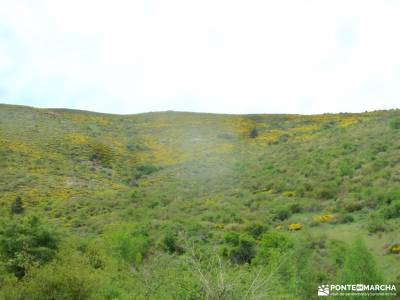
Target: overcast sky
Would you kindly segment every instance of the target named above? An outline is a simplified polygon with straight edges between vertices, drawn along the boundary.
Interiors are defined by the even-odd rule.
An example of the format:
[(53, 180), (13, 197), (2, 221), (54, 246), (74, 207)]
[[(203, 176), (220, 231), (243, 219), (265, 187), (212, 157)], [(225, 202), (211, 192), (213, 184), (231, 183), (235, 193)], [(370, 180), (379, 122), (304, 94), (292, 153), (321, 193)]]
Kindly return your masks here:
[(93, 0), (0, 0), (0, 102), (45, 107), (64, 107), (114, 113), (132, 113), (169, 110), (226, 113), (290, 113), (357, 112), (380, 109), (400, 108), (400, 1), (370, 0), (293, 0), (229, 1), (207, 0), (130, 1), (118, 0), (109, 1)]

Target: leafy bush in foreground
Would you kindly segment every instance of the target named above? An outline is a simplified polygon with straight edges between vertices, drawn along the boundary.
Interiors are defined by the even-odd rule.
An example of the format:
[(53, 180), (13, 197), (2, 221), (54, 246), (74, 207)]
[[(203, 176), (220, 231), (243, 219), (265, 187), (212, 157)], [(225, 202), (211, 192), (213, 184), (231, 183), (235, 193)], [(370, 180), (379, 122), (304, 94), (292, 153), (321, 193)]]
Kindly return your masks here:
[(294, 245), (293, 241), (289, 237), (286, 233), (282, 233), (277, 231), (275, 232), (267, 232), (263, 237), (260, 243), (259, 248), (257, 252), (256, 263), (268, 264), (270, 259), (271, 259), (275, 256), (279, 256), (287, 252), (292, 249), (293, 249)]
[(13, 273), (18, 278), (24, 277), (28, 268), (34, 265), (42, 265), (52, 260), (58, 248), (59, 240), (56, 234), (46, 226), (42, 225), (38, 218), (34, 217), (27, 219), (9, 219), (6, 224), (3, 224), (0, 230), (0, 257), (3, 263), (9, 271)]

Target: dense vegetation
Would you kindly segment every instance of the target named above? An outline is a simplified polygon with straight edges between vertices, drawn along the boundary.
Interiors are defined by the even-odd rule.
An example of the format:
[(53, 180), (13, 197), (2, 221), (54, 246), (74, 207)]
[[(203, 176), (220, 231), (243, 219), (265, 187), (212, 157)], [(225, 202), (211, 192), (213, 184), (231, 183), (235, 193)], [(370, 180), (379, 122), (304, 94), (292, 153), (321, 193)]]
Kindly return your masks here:
[(169, 112), (122, 116), (67, 110), (43, 109), (5, 105), (0, 106), (0, 299), (316, 299), (317, 285), (329, 283), (400, 283), (400, 110), (358, 114), (316, 115), (219, 115)]

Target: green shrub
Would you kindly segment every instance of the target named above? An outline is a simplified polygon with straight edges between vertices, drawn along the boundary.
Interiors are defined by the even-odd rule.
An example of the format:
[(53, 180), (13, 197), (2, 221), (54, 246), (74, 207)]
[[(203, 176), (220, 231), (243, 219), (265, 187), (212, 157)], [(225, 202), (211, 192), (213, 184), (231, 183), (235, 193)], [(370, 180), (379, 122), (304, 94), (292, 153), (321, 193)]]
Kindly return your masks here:
[(330, 183), (325, 183), (327, 184), (324, 184), (315, 188), (314, 191), (316, 197), (318, 198), (327, 200), (328, 199), (332, 199), (336, 197), (337, 192), (337, 188), (334, 184)]
[(33, 265), (42, 265), (52, 260), (58, 248), (59, 240), (58, 236), (51, 230), (40, 222), (37, 217), (32, 217), (28, 219), (8, 220), (7, 221), (0, 230), (0, 256), (8, 271), (13, 273), (16, 277), (20, 278), (24, 277), (27, 269)]
[(223, 255), (229, 258), (233, 262), (239, 264), (250, 263), (255, 256), (255, 249), (256, 243), (254, 239), (250, 236), (246, 234), (242, 234), (235, 232), (231, 232), (226, 234), (224, 240), (227, 245), (223, 249)]
[(266, 225), (262, 223), (258, 222), (255, 222), (251, 223), (246, 226), (246, 230), (252, 237), (257, 239), (268, 229)]
[(371, 208), (375, 208), (380, 205), (385, 204), (390, 204), (394, 201), (400, 199), (400, 190), (398, 187), (387, 189), (388, 188), (378, 187), (375, 186), (373, 187), (364, 188), (360, 196), (358, 197), (364, 199), (366, 203), (367, 206)]
[(90, 148), (91, 152), (90, 156), (90, 160), (95, 162), (99, 162), (107, 166), (109, 166), (111, 163), (113, 159), (113, 153), (112, 148), (107, 145), (103, 143), (97, 142), (90, 144)]
[(278, 220), (283, 221), (287, 219), (291, 216), (291, 211), (287, 208), (280, 208), (276, 213), (274, 217), (274, 220)]
[(286, 233), (278, 232), (267, 232), (263, 237), (258, 248), (256, 262), (259, 263), (268, 263), (271, 258), (276, 255), (281, 255), (285, 253), (294, 247), (294, 243), (292, 241)]
[(20, 299), (46, 300), (65, 299), (100, 299), (94, 296), (102, 287), (98, 272), (88, 266), (84, 260), (74, 255), (71, 258), (64, 255), (59, 259), (54, 261), (42, 268), (35, 268), (29, 273), (19, 292), (20, 294)]
[(142, 165), (136, 166), (133, 172), (133, 177), (130, 179), (129, 184), (131, 186), (137, 186), (137, 180), (138, 180), (144, 176), (149, 175), (158, 171), (159, 169), (157, 166), (149, 164), (146, 164)]
[(110, 231), (107, 235), (108, 244), (113, 256), (117, 258), (121, 261), (131, 264), (138, 264), (142, 261), (146, 254), (149, 248), (150, 244), (150, 240), (147, 234), (139, 229), (134, 225), (122, 225), (117, 229), (113, 229), (116, 231)]
[(385, 218), (386, 219), (399, 218), (400, 216), (400, 200), (393, 202), (388, 206), (384, 208), (383, 209), (383, 215)]
[(354, 222), (354, 217), (350, 214), (343, 214), (338, 217), (338, 223), (345, 224)]
[(20, 196), (17, 196), (14, 202), (12, 203), (11, 208), (11, 214), (21, 214), (25, 211), (24, 210), (22, 199)]
[(374, 143), (371, 148), (373, 154), (378, 154), (384, 152), (386, 152), (388, 148), (388, 145), (387, 144), (382, 142), (377, 142), (379, 143)]
[(184, 252), (183, 248), (179, 245), (179, 241), (178, 236), (175, 232), (168, 230), (164, 235), (162, 242), (163, 249), (172, 254), (173, 253), (181, 254)]
[(378, 215), (374, 214), (370, 214), (367, 224), (367, 230), (371, 233), (383, 232), (387, 230), (387, 225)]
[(295, 214), (297, 213), (301, 213), (303, 211), (303, 207), (298, 203), (293, 203), (295, 204), (290, 205), (289, 210), (290, 208), (291, 213)]
[(78, 245), (77, 249), (83, 254), (83, 256), (86, 260), (88, 265), (95, 269), (104, 269), (106, 264), (106, 256), (107, 258), (106, 250), (104, 246), (104, 243), (102, 243), (102, 240), (94, 240), (92, 243), (88, 242), (82, 242)]
[(147, 164), (145, 165), (141, 165), (137, 167), (136, 168), (136, 169), (141, 176), (146, 175), (148, 175), (155, 172), (159, 170), (160, 169), (156, 166)]
[(364, 206), (363, 202), (359, 201), (356, 201), (348, 200), (349, 201), (345, 203), (344, 208), (349, 213), (361, 210)]
[(251, 138), (256, 138), (258, 136), (258, 132), (257, 128), (254, 128), (250, 131), (249, 136)]
[(395, 129), (400, 129), (400, 118), (394, 118), (390, 120), (389, 123), (390, 128)]
[(352, 176), (354, 172), (354, 170), (352, 166), (349, 162), (345, 161), (338, 165), (339, 172), (341, 176)]

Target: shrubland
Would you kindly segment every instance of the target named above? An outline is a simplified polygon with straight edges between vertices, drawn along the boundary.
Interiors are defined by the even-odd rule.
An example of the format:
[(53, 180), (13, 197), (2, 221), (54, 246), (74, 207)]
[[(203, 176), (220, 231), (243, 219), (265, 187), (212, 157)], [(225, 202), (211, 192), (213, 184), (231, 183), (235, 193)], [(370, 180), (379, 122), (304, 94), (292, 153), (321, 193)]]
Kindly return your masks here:
[(399, 283), (400, 203), (399, 110), (369, 112), (360, 114), (290, 115), (221, 115), (168, 112), (121, 116), (69, 110), (43, 109), (5, 105), (0, 106), (0, 299), (316, 299), (317, 285), (331, 283)]

